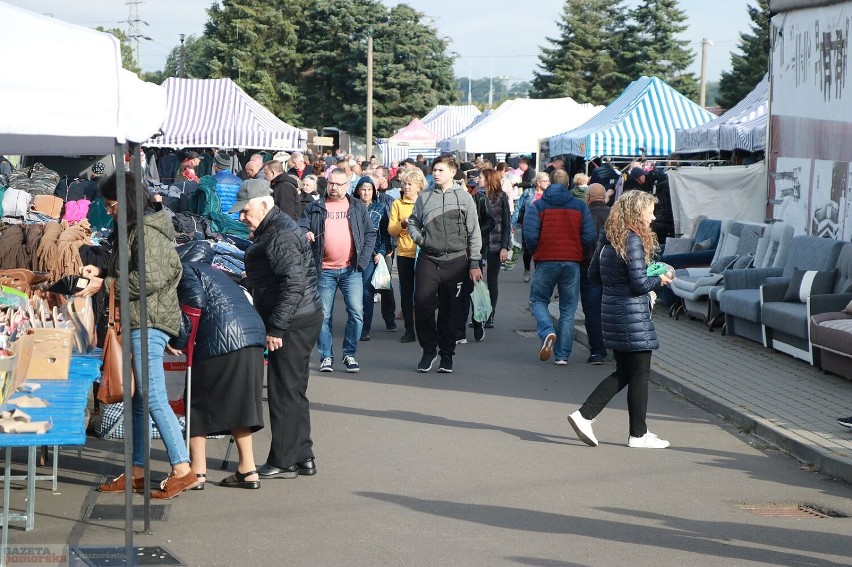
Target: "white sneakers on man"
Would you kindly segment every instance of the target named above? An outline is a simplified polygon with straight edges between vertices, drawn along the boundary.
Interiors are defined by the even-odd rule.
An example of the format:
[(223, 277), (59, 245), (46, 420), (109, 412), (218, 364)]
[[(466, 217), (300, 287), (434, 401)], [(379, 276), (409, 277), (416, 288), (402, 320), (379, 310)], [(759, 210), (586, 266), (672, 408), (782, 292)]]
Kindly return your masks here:
[(630, 436), (628, 442), (628, 447), (635, 448), (641, 448), (660, 449), (669, 447), (670, 443), (666, 440), (661, 439), (656, 435), (648, 431), (643, 437), (636, 437)]
[(598, 442), (593, 432), (592, 426), (593, 420), (587, 420), (581, 415), (579, 410), (578, 410), (568, 416), (567, 418), (570, 424), (581, 441), (590, 446), (597, 446)]

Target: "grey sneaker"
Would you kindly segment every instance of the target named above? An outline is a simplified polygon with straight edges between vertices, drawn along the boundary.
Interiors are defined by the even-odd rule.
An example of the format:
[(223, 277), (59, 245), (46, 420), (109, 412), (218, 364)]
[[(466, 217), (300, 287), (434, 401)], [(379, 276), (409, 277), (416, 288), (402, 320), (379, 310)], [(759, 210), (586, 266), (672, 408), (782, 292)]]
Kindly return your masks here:
[(346, 368), (346, 371), (350, 373), (356, 373), (360, 371), (360, 367), (358, 363), (352, 355), (347, 355), (343, 357), (343, 362)]
[(320, 372), (333, 372), (333, 361), (331, 357), (327, 357), (322, 359), (320, 367)]

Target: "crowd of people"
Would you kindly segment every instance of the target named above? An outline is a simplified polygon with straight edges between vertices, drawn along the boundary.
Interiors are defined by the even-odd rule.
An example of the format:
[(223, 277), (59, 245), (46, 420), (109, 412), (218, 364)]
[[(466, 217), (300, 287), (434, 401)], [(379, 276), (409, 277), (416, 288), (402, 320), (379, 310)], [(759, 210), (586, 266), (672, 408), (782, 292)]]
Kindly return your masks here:
[[(538, 359), (566, 366), (572, 353), (574, 320), (578, 302), (582, 301), (590, 343), (589, 364), (602, 364), (612, 349), (616, 368), (568, 419), (581, 441), (597, 445), (591, 423), (616, 392), (628, 387), (629, 447), (663, 448), (669, 444), (648, 431), (645, 422), (651, 353), (657, 347), (648, 295), (653, 288), (670, 283), (668, 277), (645, 275), (664, 235), (666, 216), (660, 212), (662, 182), (638, 163), (628, 173), (639, 191), (618, 187), (618, 196), (581, 173), (571, 178), (561, 162), (539, 173), (525, 157), (514, 168), (481, 160), (459, 163), (450, 155), (439, 156), (429, 166), (417, 159), (386, 167), (358, 156), (341, 155), (310, 159), (301, 153), (252, 156), (235, 175), (233, 158), (220, 151), (212, 155), (210, 172), (224, 213), (237, 217), (250, 231), (242, 275), (229, 277), (207, 263), (182, 259), (172, 247), (144, 259), (147, 274), (162, 278), (149, 287), (149, 383), (137, 389), (136, 398), (147, 389), (151, 398), (150, 413), (164, 440), (173, 471), (152, 495), (168, 499), (188, 489), (201, 490), (206, 480), (205, 440), (208, 435), (232, 434), (240, 454), (236, 472), (219, 484), (226, 487), (259, 488), (261, 480), (316, 474), (307, 393), (312, 354), (316, 348), (320, 372), (335, 371), (333, 312), (338, 290), (343, 297), (346, 315), (339, 360), (345, 372), (359, 372), (358, 344), (369, 341), (377, 302), (385, 331), (397, 332), (397, 320), (403, 321), (402, 343), (419, 342), (421, 358), (411, 368), (421, 372), (453, 373), (457, 346), (467, 342), (467, 328), (472, 328), (474, 341), (484, 341), (486, 329), (494, 328), (501, 273), (522, 256), (524, 281), (530, 283), (529, 303), (539, 338)], [(181, 442), (179, 425), (167, 407), (162, 366), (163, 352), (183, 349), (180, 305), (198, 308), (203, 315), (196, 340), (189, 454)], [(268, 358), (267, 381), (272, 442), (264, 462), (255, 466), (251, 435), (263, 427), (262, 396), (264, 350)], [(155, 195), (146, 195), (145, 237), (156, 245), (174, 240)], [(117, 272), (109, 255), (102, 266), (87, 265), (81, 272), (91, 280), (83, 295), (96, 294)], [(134, 406), (133, 489), (142, 489), (141, 403)], [(492, 311), (483, 321), (471, 315), (471, 293), (479, 280), (486, 282)], [(376, 270), (395, 267), (398, 275), (399, 302), (392, 286), (374, 286)], [(191, 181), (202, 158), (191, 152), (178, 165), (175, 176)], [(117, 215), (114, 175), (102, 188), (109, 214)], [(126, 480), (122, 475), (98, 487), (106, 493), (124, 490)], [(556, 291), (560, 307), (557, 326), (547, 308)], [(127, 224), (135, 235), (135, 210), (128, 211)], [(131, 340), (139, 351), (137, 316)], [(141, 260), (131, 257), (131, 282)], [(643, 190), (648, 178), (653, 179), (653, 191)]]

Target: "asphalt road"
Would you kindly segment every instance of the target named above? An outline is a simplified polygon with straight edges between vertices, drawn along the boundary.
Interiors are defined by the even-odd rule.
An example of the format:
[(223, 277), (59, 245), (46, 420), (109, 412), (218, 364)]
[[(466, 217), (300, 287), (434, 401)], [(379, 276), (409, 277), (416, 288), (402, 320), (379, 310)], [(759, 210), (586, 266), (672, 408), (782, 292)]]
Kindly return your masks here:
[[(209, 486), (202, 492), (185, 493), (169, 503), (168, 520), (153, 522), (153, 534), (136, 534), (137, 545), (161, 545), (192, 566), (367, 565), (528, 565), (537, 566), (668, 565), (849, 565), (852, 561), (852, 518), (786, 518), (758, 516), (737, 506), (806, 504), (852, 515), (852, 486), (802, 468), (800, 463), (669, 392), (652, 387), (649, 404), (649, 428), (673, 444), (668, 450), (627, 449), (627, 411), (623, 392), (594, 424), (600, 447), (590, 449), (578, 440), (565, 419), (613, 367), (585, 365), (587, 351), (578, 344), (568, 367), (538, 362), (538, 340), (528, 333), (535, 325), (526, 308), (526, 288), (519, 269), (502, 275), (496, 326), (481, 342), (458, 346), (454, 374), (420, 374), (414, 370), (421, 352), (417, 344), (399, 344), (400, 334), (383, 331), (377, 305), (372, 341), (359, 344), (360, 373), (319, 373), (316, 355), (309, 389), (318, 475), (290, 480), (268, 480), (256, 491), (221, 488), (213, 484), (228, 474), (218, 469), (228, 440), (209, 441)], [(119, 471), (121, 443), (92, 440), (80, 461), (72, 451), (63, 452), (60, 494), (52, 495), (42, 482), (38, 491), (36, 531), (11, 530), (10, 545), (124, 544), (123, 521), (81, 520), (89, 504), (123, 504), (123, 495), (101, 495), (92, 490), (101, 476)], [(257, 460), (265, 458), (269, 440), (267, 429), (254, 436)], [(155, 480), (167, 469), (161, 444), (154, 442)], [(345, 311), (338, 295), (336, 334), (341, 337)], [(22, 489), (13, 494), (13, 508), (22, 507)], [(342, 339), (334, 340), (338, 361)]]

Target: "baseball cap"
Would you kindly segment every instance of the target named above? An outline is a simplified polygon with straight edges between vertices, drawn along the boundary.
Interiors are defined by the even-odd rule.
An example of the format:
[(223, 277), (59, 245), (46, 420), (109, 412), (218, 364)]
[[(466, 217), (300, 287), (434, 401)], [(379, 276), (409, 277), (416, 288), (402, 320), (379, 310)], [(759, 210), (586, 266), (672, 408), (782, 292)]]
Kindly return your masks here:
[(242, 211), (251, 199), (268, 196), (271, 196), (271, 188), (269, 182), (264, 179), (249, 179), (242, 182), (236, 196), (237, 200), (233, 207), (228, 212), (235, 213)]
[(641, 168), (639, 167), (635, 167), (630, 170), (629, 174), (630, 178), (636, 180), (645, 175), (647, 173)]

